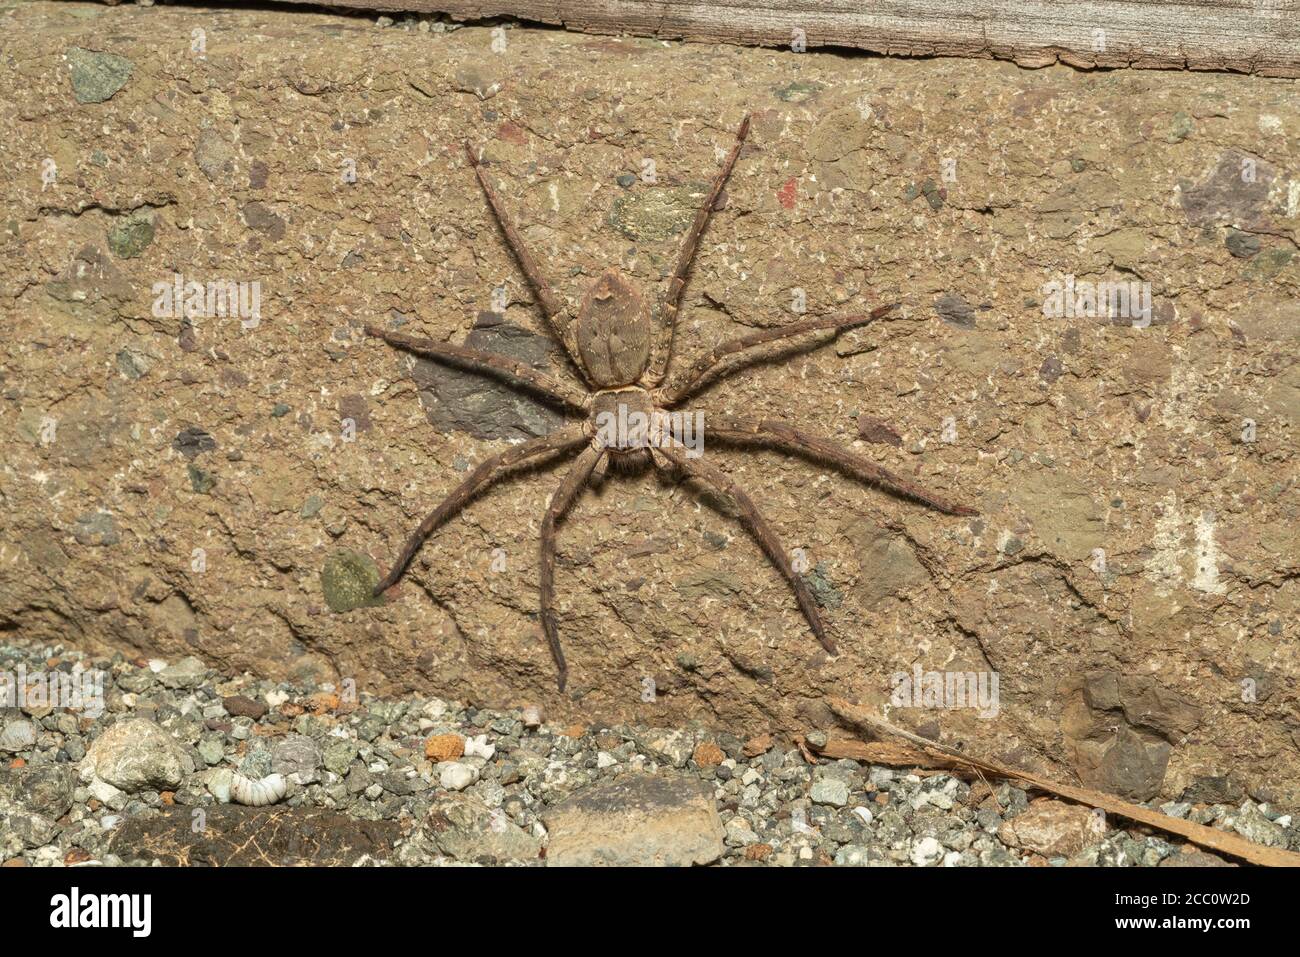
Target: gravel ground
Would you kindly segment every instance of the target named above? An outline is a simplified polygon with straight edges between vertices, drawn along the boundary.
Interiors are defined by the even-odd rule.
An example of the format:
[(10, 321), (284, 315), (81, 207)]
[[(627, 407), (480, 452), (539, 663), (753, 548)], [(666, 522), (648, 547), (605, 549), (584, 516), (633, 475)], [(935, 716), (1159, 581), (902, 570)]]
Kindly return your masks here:
[[(1219, 864), (1219, 860), (1151, 833), (1114, 828), (1086, 809), (1047, 799), (1032, 800), (1019, 788), (839, 760), (810, 766), (798, 750), (766, 738), (749, 740), (693, 729), (557, 727), (531, 708), (492, 712), (434, 698), (349, 699), (331, 687), (298, 687), (249, 677), (225, 678), (193, 659), (169, 662), (87, 657), (63, 647), (0, 646), (0, 673), (32, 677), (95, 668), (104, 674), (102, 715), (33, 703), (0, 709), (0, 858), (6, 866), (186, 863), (303, 863), (428, 865), (450, 863), (674, 863), (946, 866)], [(1300, 849), (1300, 828), (1276, 809), (1247, 800), (1241, 804), (1163, 804), (1164, 812), (1237, 832), (1258, 843)]]

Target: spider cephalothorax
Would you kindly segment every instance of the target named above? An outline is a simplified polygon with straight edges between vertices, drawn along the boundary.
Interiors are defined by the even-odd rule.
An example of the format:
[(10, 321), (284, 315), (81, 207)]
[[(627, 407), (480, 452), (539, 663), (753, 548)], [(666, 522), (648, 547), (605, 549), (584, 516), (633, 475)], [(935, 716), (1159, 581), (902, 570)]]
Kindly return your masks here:
[[(509, 448), (483, 461), (419, 526), (374, 592), (376, 596), (394, 585), (426, 538), (498, 474), (514, 464), (551, 453), (576, 454), (576, 459), (548, 504), (541, 528), (540, 619), (564, 689), (567, 673), (553, 607), (555, 525), (593, 474), (611, 464), (632, 469), (650, 466), (691, 476), (731, 496), (736, 501), (739, 517), (792, 587), (801, 609), (822, 646), (834, 653), (808, 585), (794, 569), (779, 540), (747, 494), (725, 474), (701, 459), (699, 447), (691, 442), (689, 423), (675, 407), (731, 356), (772, 341), (819, 330), (838, 330), (870, 323), (893, 309), (887, 305), (861, 315), (806, 320), (722, 342), (678, 377), (665, 382), (672, 354), (677, 313), (686, 278), (701, 236), (741, 150), (749, 128), (749, 117), (743, 118), (733, 146), (683, 242), (675, 268), (657, 301), (649, 301), (615, 267), (605, 270), (590, 287), (576, 312), (557, 296), (525, 246), (472, 149), (466, 144), (467, 156), (504, 235), (531, 286), (552, 333), (572, 361), (583, 388), (552, 377), (510, 357), (409, 336), (368, 325), (367, 332), (411, 353), (498, 375), (582, 416), (583, 420)], [(775, 421), (709, 416), (709, 439), (735, 443), (760, 443), (827, 462), (851, 474), (949, 514), (974, 515), (975, 510), (948, 501), (823, 438)]]

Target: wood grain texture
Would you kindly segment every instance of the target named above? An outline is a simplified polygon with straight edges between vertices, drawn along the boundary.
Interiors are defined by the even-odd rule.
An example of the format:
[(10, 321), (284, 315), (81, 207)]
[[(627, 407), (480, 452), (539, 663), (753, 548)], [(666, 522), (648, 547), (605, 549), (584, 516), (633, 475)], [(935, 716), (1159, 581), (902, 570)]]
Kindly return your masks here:
[(1158, 69), (1224, 70), (1283, 77), (1300, 77), (1300, 0), (1088, 0), (905, 0), (865, 3), (860, 0), (717, 0), (705, 3), (680, 0), (337, 0), (336, 6), (394, 12), (446, 13), (457, 19), (472, 20), (504, 16), (586, 32), (770, 46), (790, 46), (800, 30), (807, 48), (846, 47), (893, 55), (987, 57), (1012, 60), (1023, 66), (1044, 66), (1059, 62), (1079, 67), (1128, 67)]

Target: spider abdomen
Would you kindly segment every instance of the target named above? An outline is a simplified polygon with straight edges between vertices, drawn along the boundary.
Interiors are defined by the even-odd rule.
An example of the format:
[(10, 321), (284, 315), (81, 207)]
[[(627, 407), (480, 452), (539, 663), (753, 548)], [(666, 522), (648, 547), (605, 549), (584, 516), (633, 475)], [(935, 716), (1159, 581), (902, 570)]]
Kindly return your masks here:
[(651, 345), (652, 324), (649, 312), (641, 295), (615, 268), (605, 270), (589, 290), (575, 321), (576, 341), (581, 361), (593, 384), (598, 388), (615, 388), (632, 384), (640, 378), (648, 364)]

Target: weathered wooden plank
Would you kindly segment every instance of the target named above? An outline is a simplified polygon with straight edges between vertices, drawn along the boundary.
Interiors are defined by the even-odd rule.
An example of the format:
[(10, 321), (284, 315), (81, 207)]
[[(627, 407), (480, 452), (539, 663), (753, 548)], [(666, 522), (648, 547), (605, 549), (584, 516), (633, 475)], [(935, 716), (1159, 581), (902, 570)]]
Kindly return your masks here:
[[(1121, 67), (1239, 71), (1267, 76), (1300, 77), (1300, 0), (1083, 0), (900, 0), (866, 3), (856, 0), (552, 0), (330, 0), (336, 6), (391, 12), (435, 12), (466, 20), (506, 16), (582, 31), (767, 46), (846, 47), (893, 55), (989, 57), (1012, 60), (1026, 67), (1062, 62), (1079, 67)], [(294, 3), (315, 3), (319, 0), (288, 0)]]

